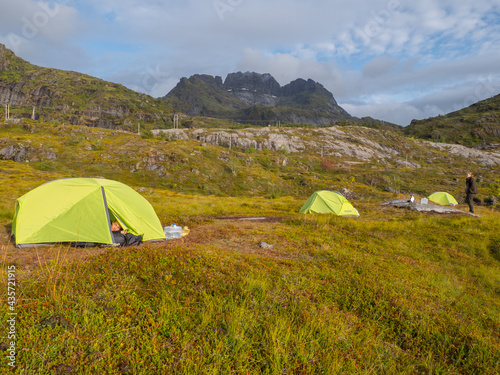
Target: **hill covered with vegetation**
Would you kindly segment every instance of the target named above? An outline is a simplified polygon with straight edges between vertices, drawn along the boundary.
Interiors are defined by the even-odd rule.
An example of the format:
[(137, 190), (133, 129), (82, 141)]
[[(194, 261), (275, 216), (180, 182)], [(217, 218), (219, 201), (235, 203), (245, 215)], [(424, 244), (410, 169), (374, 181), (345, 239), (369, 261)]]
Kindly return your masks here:
[(283, 196), (306, 197), (316, 190), (349, 188), (369, 200), (389, 197), (391, 191), (428, 195), (435, 191), (444, 190), (459, 196), (463, 195), (463, 172), (472, 169), (481, 179), (482, 198), (498, 194), (494, 188), (500, 159), (495, 153), (451, 146), (447, 148), (438, 144), (407, 138), (389, 131), (353, 126), (343, 126), (327, 128), (251, 128), (238, 130), (216, 129), (170, 129), (155, 136), (146, 130), (142, 135), (121, 131), (69, 125), (55, 125), (26, 120), (18, 124), (4, 122), (0, 129), (0, 153), (6, 164), (43, 173), (56, 174), (62, 177), (81, 176), (98, 176), (121, 180), (132, 185), (166, 189), (181, 193), (226, 196)]
[[(325, 148), (309, 146), (300, 152), (279, 148), (231, 146), (224, 141), (210, 142), (210, 136), (228, 129), (208, 129), (201, 140), (191, 130), (178, 130), (179, 138), (145, 132), (142, 136), (122, 131), (23, 120), (20, 124), (2, 123), (0, 130), (0, 217), (2, 245), (1, 279), (15, 279), (15, 373), (141, 374), (162, 373), (196, 374), (217, 373), (287, 374), (427, 374), (436, 373), (497, 374), (500, 370), (500, 247), (498, 206), (478, 206), (478, 218), (467, 215), (430, 215), (381, 205), (382, 201), (416, 194), (417, 199), (439, 189), (462, 195), (465, 169), (473, 164), (479, 180), (480, 199), (499, 194), (498, 165), (490, 165), (387, 131), (355, 127), (332, 128), (354, 150), (366, 150), (371, 140), (373, 149), (393, 154), (392, 158), (362, 160), (358, 154), (338, 156), (325, 153)], [(185, 238), (127, 248), (74, 248), (63, 245), (23, 249), (13, 248), (8, 236), (16, 199), (36, 186), (56, 178), (93, 176), (114, 179), (131, 185), (151, 202), (164, 226), (174, 223), (192, 229)], [(297, 213), (307, 197), (318, 189), (343, 190), (360, 213), (359, 219)], [(296, 142), (317, 142), (320, 129), (270, 129), (258, 139), (264, 146), (274, 133), (299, 138)], [(1, 337), (0, 346), (8, 351), (11, 340)], [(0, 364), (2, 371), (13, 370), (5, 359)], [(10, 325), (4, 318), (1, 329), (6, 333)], [(467, 210), (461, 199), (459, 209)], [(251, 134), (260, 128), (243, 131)]]
[(2, 119), (8, 116), (5, 106), (10, 105), (10, 119), (32, 118), (53, 123), (61, 123), (114, 129), (133, 130), (137, 131), (139, 125), (145, 128), (171, 127), (173, 109), (162, 101), (156, 99), (144, 94), (138, 93), (123, 86), (79, 73), (35, 66), (18, 57), (11, 51), (0, 44), (0, 103), (4, 104), (0, 110)]
[[(150, 97), (85, 75), (35, 67), (0, 47), (0, 98), (10, 100), (13, 119), (0, 121), (0, 205), (1, 279), (7, 281), (4, 305), (16, 314), (14, 320), (2, 319), (0, 372), (51, 374), (166, 374), (492, 374), (500, 373), (500, 238), (499, 234), (500, 156), (494, 146), (487, 150), (409, 138), (400, 131), (367, 119), (367, 126), (353, 126), (348, 122), (334, 126), (254, 127), (206, 116), (183, 117), (180, 129), (170, 129), (172, 107)], [(152, 204), (164, 226), (176, 223), (191, 230), (185, 238), (127, 248), (104, 247), (78, 248), (62, 245), (17, 249), (9, 236), (17, 198), (47, 181), (71, 177), (102, 177), (120, 181), (134, 188)], [(359, 218), (298, 214), (299, 209), (314, 190), (340, 190), (360, 212)], [(380, 204), (393, 198), (407, 199), (413, 194), (418, 200), (436, 191), (447, 191), (459, 199), (458, 214), (423, 213)], [(482, 103), (461, 113), (465, 123), (494, 124), (495, 108)], [(469, 215), (463, 201), (466, 170), (478, 177), (477, 216)], [(428, 138), (424, 125), (410, 127), (413, 136), (452, 142), (441, 134), (461, 133), (451, 115), (442, 132)], [(36, 105), (37, 117), (31, 121), (31, 107)], [(137, 121), (141, 124), (141, 135), (135, 134)], [(14, 360), (5, 359), (15, 350)]]
[(0, 118), (16, 121), (32, 118), (44, 122), (87, 126), (130, 131), (173, 128), (176, 113), (181, 127), (208, 127), (241, 128), (252, 125), (264, 126), (280, 124), (284, 126), (305, 126), (356, 125), (387, 130), (413, 137), (434, 141), (496, 149), (500, 143), (499, 117), (500, 95), (474, 104), (466, 108), (443, 116), (422, 120), (415, 120), (405, 128), (368, 117), (359, 119), (350, 115), (338, 105), (333, 96), (321, 84), (311, 80), (297, 79), (282, 87), (270, 75), (247, 72), (230, 73), (224, 82), (218, 77), (196, 74), (189, 78), (182, 78), (177, 86), (165, 97), (155, 98), (134, 91), (120, 85), (75, 72), (38, 67), (18, 57), (0, 43)]
[(491, 98), (478, 102), (458, 111), (450, 113), (446, 115), (423, 120), (413, 120), (410, 125), (404, 128), (404, 134), (411, 136), (440, 142), (455, 143), (471, 147), (478, 145), (484, 145), (489, 148), (493, 147), (498, 149), (500, 145), (500, 94)]

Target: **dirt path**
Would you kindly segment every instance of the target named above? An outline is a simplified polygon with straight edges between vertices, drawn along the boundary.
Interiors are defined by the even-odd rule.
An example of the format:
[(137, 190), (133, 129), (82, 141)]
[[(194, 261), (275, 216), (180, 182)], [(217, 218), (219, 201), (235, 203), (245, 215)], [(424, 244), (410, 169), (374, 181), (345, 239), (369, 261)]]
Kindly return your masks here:
[[(224, 216), (200, 220), (191, 227), (189, 234), (181, 239), (176, 239), (142, 244), (139, 248), (158, 247), (169, 247), (181, 244), (188, 246), (203, 246), (216, 248), (222, 251), (240, 252), (275, 256), (279, 256), (275, 245), (272, 249), (259, 246), (261, 242), (272, 244), (276, 241), (276, 236), (272, 234), (277, 228), (282, 226), (281, 222), (287, 218), (281, 217), (258, 217)], [(75, 261), (84, 261), (91, 257), (115, 250), (118, 248), (107, 246), (101, 247), (77, 248), (66, 245), (53, 245), (18, 249), (12, 244), (2, 245), (1, 258), (3, 265), (16, 265), (17, 270), (29, 273), (53, 261), (64, 263)]]

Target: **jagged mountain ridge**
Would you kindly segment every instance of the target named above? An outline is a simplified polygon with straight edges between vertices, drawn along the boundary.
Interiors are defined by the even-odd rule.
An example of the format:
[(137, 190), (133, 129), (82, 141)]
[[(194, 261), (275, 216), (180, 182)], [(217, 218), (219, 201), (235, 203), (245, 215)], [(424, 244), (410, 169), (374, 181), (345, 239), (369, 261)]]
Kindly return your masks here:
[[(251, 124), (266, 125), (274, 122), (325, 125), (341, 122), (362, 124), (368, 126), (396, 130), (409, 136), (450, 143), (499, 149), (500, 139), (500, 95), (481, 101), (461, 110), (446, 115), (424, 120), (415, 120), (406, 128), (382, 122), (368, 117), (360, 119), (351, 116), (338, 105), (332, 94), (320, 84), (311, 80), (297, 79), (282, 87), (270, 74), (246, 73), (230, 73), (223, 83), (222, 78), (206, 75), (195, 75), (190, 78), (182, 78), (176, 88), (163, 98), (155, 98), (129, 89), (123, 86), (80, 73), (36, 66), (18, 57), (10, 50), (0, 43), (0, 114), (4, 113), (2, 107), (10, 103), (11, 119), (31, 118), (32, 110), (36, 106), (36, 118), (43, 121), (136, 131), (138, 123), (146, 125), (146, 129), (172, 127), (172, 113), (178, 112), (211, 117), (217, 119), (232, 119)], [(195, 124), (202, 127), (206, 125), (202, 119)]]
[(323, 125), (332, 124), (340, 121), (361, 122), (358, 118), (352, 116), (339, 106), (331, 93), (320, 84), (310, 79), (306, 80), (299, 78), (282, 87), (269, 73), (262, 74), (253, 72), (238, 72), (228, 74), (224, 82), (220, 76), (215, 76), (197, 74), (188, 78), (184, 77), (163, 99), (168, 103), (191, 116), (207, 116), (252, 122), (263, 124), (278, 121), (292, 123), (303, 123), (313, 125)]
[(173, 111), (169, 105), (148, 95), (136, 92), (118, 84), (112, 83), (80, 73), (40, 67), (29, 63), (15, 55), (11, 50), (0, 44), (0, 102), (1, 106), (10, 105), (11, 118), (16, 119), (28, 118), (32, 116), (34, 106), (36, 119), (41, 119), (52, 122), (58, 121), (74, 125), (82, 125), (113, 129), (136, 130), (138, 122), (147, 123), (155, 123), (157, 127), (163, 127), (170, 122)]

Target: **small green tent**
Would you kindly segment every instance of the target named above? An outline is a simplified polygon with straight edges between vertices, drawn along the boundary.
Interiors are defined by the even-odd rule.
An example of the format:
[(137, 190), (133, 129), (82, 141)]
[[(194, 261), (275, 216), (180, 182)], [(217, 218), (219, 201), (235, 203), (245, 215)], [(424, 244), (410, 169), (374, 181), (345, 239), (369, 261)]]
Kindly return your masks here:
[(312, 194), (310, 198), (305, 202), (299, 212), (302, 213), (332, 213), (341, 216), (359, 216), (358, 212), (346, 198), (341, 194), (339, 192), (322, 190), (324, 191), (318, 191)]
[(16, 205), (12, 228), (16, 244), (20, 246), (29, 246), (39, 244), (69, 242), (113, 244), (110, 222), (115, 220), (119, 221), (122, 227), (133, 234), (142, 236), (143, 241), (158, 240), (165, 239), (162, 226), (151, 204), (143, 197), (131, 188), (119, 182), (105, 179), (85, 178), (69, 178), (48, 182), (32, 190), (18, 199)]
[(428, 197), (429, 200), (434, 202), (440, 205), (448, 206), (451, 205), (457, 205), (458, 203), (454, 197), (450, 194), (446, 192), (435, 192)]

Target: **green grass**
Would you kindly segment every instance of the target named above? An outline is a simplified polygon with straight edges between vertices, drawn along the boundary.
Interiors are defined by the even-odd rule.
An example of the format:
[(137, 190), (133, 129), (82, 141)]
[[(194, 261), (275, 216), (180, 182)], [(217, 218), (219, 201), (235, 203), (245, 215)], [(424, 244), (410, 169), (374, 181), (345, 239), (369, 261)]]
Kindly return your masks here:
[[(372, 206), (380, 218), (353, 219), (292, 215), (283, 222), (254, 224), (245, 227), (230, 221), (194, 221), (190, 235), (181, 243), (174, 241), (165, 245), (145, 245), (136, 249), (108, 249), (82, 259), (76, 249), (61, 247), (35, 250), (40, 258), (51, 253), (53, 259), (19, 275), (18, 302), (18, 373), (51, 373), (60, 366), (72, 368), (75, 373), (122, 373), (125, 368), (136, 374), (162, 373), (199, 374), (255, 373), (396, 374), (438, 373), (495, 374), (500, 370), (500, 265), (487, 250), (487, 238), (500, 223), (498, 216), (489, 214), (480, 219), (460, 217), (440, 218), (411, 213), (387, 212)], [(275, 245), (274, 251), (257, 250), (259, 238)], [(21, 272), (23, 264), (14, 262)]]

